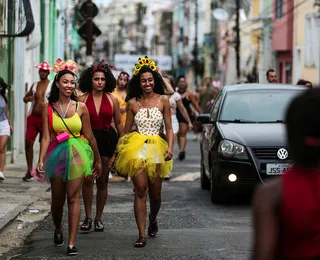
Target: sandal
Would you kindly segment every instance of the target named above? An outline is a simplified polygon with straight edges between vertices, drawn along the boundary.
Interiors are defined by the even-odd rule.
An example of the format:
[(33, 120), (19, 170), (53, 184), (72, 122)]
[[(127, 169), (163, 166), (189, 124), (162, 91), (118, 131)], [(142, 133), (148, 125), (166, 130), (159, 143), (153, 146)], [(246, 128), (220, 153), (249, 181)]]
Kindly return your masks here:
[(142, 236), (139, 236), (139, 237), (136, 242), (135, 241), (134, 247), (139, 248), (145, 247), (147, 243), (146, 242), (146, 238)]
[(155, 237), (158, 231), (158, 225), (156, 220), (153, 224), (150, 220), (150, 216), (152, 215), (149, 215), (149, 222), (148, 231), (148, 235), (151, 237)]
[(99, 220), (95, 220), (94, 223), (94, 231), (97, 232), (102, 232), (104, 231), (104, 227), (103, 223)]
[(85, 219), (80, 227), (80, 230), (83, 231), (90, 231), (92, 227), (92, 219), (88, 217), (85, 217)]

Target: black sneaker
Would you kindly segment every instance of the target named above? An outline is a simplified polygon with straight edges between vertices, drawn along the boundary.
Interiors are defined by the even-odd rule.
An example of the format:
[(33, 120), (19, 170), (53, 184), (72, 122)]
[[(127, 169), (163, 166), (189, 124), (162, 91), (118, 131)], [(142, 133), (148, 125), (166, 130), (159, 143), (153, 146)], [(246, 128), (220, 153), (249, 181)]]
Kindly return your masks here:
[(22, 180), (28, 182), (33, 180), (33, 177), (31, 173), (30, 172), (26, 172), (25, 176), (21, 179), (24, 179)]
[(54, 244), (59, 247), (64, 245), (64, 241), (62, 232), (61, 234), (57, 234), (55, 231), (54, 236)]
[(68, 246), (67, 251), (67, 255), (69, 256), (73, 256), (78, 254), (78, 252), (75, 246)]

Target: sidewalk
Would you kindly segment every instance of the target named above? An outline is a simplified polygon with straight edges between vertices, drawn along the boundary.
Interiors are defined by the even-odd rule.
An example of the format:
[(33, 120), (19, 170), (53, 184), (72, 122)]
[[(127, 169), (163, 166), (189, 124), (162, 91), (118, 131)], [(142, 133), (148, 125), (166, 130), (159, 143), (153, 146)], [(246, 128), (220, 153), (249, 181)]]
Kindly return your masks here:
[[(30, 182), (24, 182), (22, 178), (27, 170), (25, 157), (24, 154), (19, 154), (15, 164), (7, 164), (4, 170), (5, 180), (0, 183), (0, 232), (12, 221), (18, 217), (20, 213), (27, 209), (28, 207), (43, 196), (44, 196), (45, 192), (49, 190), (50, 186), (47, 184), (42, 184), (34, 180)], [(37, 145), (35, 145), (35, 151), (34, 162), (36, 162), (38, 157)]]
[[(26, 162), (24, 154), (19, 154), (16, 163), (6, 165), (4, 170), (5, 180), (0, 183), (0, 232), (12, 221), (18, 217), (20, 213), (27, 209), (30, 206), (39, 199), (44, 196), (46, 192), (50, 190), (50, 185), (46, 183), (44, 184), (39, 182), (35, 180), (28, 182), (23, 181), (22, 178), (27, 170)], [(35, 143), (34, 168), (38, 158), (39, 145)], [(118, 182), (125, 181), (124, 178), (118, 176), (114, 176), (108, 182)]]

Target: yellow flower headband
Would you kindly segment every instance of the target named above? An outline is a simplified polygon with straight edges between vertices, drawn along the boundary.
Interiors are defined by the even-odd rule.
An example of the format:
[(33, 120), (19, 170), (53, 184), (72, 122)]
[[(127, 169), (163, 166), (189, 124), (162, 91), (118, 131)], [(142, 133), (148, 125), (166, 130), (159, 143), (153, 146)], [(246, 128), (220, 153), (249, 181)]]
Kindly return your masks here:
[(138, 62), (135, 66), (133, 74), (136, 75), (139, 73), (140, 69), (144, 66), (149, 66), (152, 71), (156, 71), (156, 67), (157, 69), (155, 62), (147, 57), (146, 55), (144, 58), (140, 58), (139, 57)]
[(57, 75), (60, 71), (64, 70), (68, 70), (72, 72), (76, 75), (78, 72), (78, 67), (77, 63), (71, 60), (69, 60), (66, 62), (65, 63), (62, 59), (58, 58), (55, 62), (53, 67), (53, 71), (57, 73)]

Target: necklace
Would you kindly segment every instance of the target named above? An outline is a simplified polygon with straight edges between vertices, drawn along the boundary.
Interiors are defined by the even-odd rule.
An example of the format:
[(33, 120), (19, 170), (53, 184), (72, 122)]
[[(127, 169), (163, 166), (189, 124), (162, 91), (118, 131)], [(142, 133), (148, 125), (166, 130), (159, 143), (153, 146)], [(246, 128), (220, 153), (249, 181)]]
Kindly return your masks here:
[(67, 113), (71, 103), (71, 99), (70, 99), (66, 109), (64, 112), (63, 109), (60, 101), (59, 100), (59, 105), (62, 115), (61, 114), (62, 118), (66, 118), (65, 117)]

